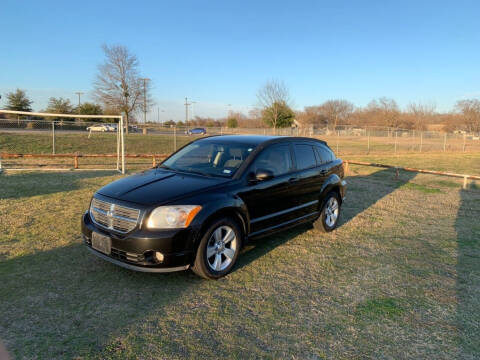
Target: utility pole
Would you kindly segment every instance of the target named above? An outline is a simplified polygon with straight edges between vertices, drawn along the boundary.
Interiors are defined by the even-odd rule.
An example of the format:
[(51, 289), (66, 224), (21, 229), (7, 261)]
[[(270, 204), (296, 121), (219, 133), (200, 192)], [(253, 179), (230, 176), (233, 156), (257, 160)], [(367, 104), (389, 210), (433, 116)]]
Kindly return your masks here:
[[(78, 96), (78, 105), (77, 112), (80, 114), (81, 97), (81, 95), (85, 94), (82, 92), (76, 92), (75, 94), (79, 95)], [(78, 118), (77, 120), (79, 120)]]
[(141, 78), (142, 81), (143, 79), (144, 97), (144, 123), (143, 134), (146, 134), (147, 131), (146, 126), (147, 106), (147, 100), (146, 83), (151, 79), (147, 78)]
[(81, 102), (81, 95), (85, 94), (82, 92), (76, 92), (75, 94), (79, 95), (78, 96), (78, 105), (80, 108)]
[(196, 101), (191, 101), (190, 103), (192, 107), (191, 114), (192, 120), (193, 120), (195, 116), (194, 111), (194, 104), (196, 104)]
[(188, 106), (192, 104), (190, 103), (188, 103), (188, 99), (189, 98), (185, 97), (185, 119), (187, 131), (188, 133)]

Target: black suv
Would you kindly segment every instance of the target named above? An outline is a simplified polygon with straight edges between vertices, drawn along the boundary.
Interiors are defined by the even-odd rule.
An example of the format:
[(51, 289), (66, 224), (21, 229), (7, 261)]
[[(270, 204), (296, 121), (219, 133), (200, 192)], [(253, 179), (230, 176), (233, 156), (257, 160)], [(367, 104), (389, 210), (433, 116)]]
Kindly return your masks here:
[(194, 141), (177, 151), (155, 168), (116, 181), (98, 190), (93, 196), (89, 210), (82, 217), (83, 236), (88, 249), (101, 258), (130, 269), (149, 272), (166, 272), (190, 268), (204, 278), (218, 278), (228, 273), (234, 265), (242, 246), (250, 239), (266, 235), (306, 222), (312, 222), (316, 228), (328, 232), (336, 227), (345, 191), (342, 161), (337, 159), (325, 142), (309, 138), (265, 136), (213, 136)]

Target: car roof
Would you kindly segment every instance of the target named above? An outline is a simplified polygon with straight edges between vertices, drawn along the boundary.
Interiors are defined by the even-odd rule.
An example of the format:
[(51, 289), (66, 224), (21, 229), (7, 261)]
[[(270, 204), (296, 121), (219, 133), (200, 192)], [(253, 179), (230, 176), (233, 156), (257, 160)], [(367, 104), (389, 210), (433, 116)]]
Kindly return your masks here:
[(232, 144), (236, 143), (249, 145), (256, 146), (261, 144), (268, 143), (287, 141), (310, 141), (319, 142), (326, 145), (326, 142), (322, 140), (311, 138), (304, 137), (282, 136), (256, 135), (215, 135), (196, 140), (203, 142), (210, 142)]

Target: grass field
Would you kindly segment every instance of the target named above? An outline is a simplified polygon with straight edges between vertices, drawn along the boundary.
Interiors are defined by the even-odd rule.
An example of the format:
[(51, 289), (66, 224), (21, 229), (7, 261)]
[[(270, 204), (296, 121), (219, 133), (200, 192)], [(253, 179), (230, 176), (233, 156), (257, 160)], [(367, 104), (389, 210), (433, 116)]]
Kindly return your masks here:
[(244, 251), (234, 272), (219, 281), (204, 281), (188, 272), (159, 275), (130, 272), (95, 258), (81, 244), (79, 221), (93, 191), (119, 177), (110, 173), (93, 172), (53, 174), (39, 173), (7, 173), (0, 176), (0, 338), (15, 357), (21, 359), (157, 359), (210, 358), (363, 359), (367, 358), (404, 359), (478, 359), (480, 355), (480, 192), (474, 188), (463, 190), (456, 182), (433, 176), (402, 173), (397, 181), (391, 171), (352, 166), (348, 192), (340, 226), (333, 234), (320, 234), (305, 226), (252, 243)]

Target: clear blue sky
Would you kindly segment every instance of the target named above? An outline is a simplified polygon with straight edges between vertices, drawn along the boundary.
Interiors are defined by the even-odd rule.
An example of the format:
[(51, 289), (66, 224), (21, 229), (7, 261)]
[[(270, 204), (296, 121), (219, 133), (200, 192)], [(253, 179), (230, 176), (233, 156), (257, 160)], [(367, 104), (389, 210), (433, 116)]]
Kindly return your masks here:
[[(19, 87), (25, 89), (34, 101), (34, 109), (39, 110), (45, 106), (49, 96), (63, 96), (75, 100), (74, 91), (90, 92), (98, 65), (103, 59), (101, 44), (123, 44), (138, 56), (143, 74), (153, 80), (155, 97), (162, 112), (161, 119), (183, 117), (182, 101), (185, 96), (195, 100), (195, 115), (225, 116), (231, 103), (233, 110), (247, 110), (256, 103), (256, 90), (267, 80), (273, 78), (283, 80), (288, 86), (297, 109), (333, 98), (348, 99), (358, 106), (364, 106), (373, 98), (384, 96), (393, 97), (402, 107), (413, 101), (434, 102), (439, 110), (449, 110), (458, 99), (480, 96), (480, 1), (340, 1), (118, 1), (35, 1), (3, 0), (0, 9), (0, 95)], [(2, 98), (0, 107), (6, 103)]]

